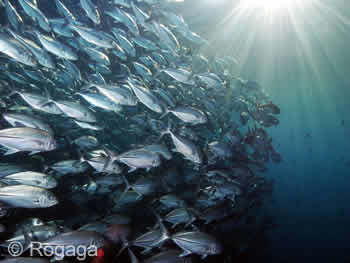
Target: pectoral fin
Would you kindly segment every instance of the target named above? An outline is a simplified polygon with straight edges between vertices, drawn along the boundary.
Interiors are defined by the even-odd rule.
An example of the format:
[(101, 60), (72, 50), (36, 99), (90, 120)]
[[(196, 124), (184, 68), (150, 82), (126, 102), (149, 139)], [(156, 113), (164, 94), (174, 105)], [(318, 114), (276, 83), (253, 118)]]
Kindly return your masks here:
[(18, 152), (21, 150), (9, 148), (4, 154), (5, 155), (10, 155)]

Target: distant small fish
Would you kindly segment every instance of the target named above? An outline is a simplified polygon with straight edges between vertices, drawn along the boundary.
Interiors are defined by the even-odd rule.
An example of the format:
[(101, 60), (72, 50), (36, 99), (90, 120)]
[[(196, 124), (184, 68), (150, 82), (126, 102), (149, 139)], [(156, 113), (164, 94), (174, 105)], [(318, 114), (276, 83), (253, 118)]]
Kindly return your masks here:
[(305, 134), (305, 138), (311, 138), (312, 137), (311, 132), (306, 132)]

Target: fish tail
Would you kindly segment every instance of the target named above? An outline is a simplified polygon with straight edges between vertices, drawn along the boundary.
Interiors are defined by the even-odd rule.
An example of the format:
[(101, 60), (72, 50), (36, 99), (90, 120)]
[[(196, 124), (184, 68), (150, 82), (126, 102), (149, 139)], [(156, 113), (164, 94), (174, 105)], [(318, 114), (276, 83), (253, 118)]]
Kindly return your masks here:
[(164, 113), (160, 116), (160, 120), (161, 119), (164, 117), (170, 112), (169, 109), (166, 108)]
[(125, 190), (124, 191), (124, 192), (128, 191), (130, 187), (130, 183), (129, 182), (125, 176), (126, 175), (122, 175), (122, 178), (126, 186)]
[(128, 252), (130, 259), (131, 263), (138, 263), (139, 261), (135, 255), (130, 248), (128, 248)]
[(129, 248), (129, 243), (124, 241), (123, 244), (122, 248), (120, 249), (115, 258), (119, 257), (123, 251), (127, 248)]

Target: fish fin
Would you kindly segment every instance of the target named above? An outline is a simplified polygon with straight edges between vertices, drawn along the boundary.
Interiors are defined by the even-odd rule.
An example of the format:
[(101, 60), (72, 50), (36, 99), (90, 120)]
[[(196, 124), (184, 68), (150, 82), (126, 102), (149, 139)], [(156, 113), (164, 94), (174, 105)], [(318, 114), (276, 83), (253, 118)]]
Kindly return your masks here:
[(44, 91), (45, 99), (43, 101), (39, 102), (38, 106), (41, 107), (47, 106), (48, 104), (55, 103), (54, 99), (53, 101), (50, 94), (47, 88), (45, 87), (44, 86)]
[(126, 175), (121, 175), (122, 178), (126, 186), (125, 191), (124, 189), (125, 192), (129, 190), (130, 189), (130, 185), (126, 177), (124, 176)]
[(134, 171), (138, 169), (135, 167), (130, 167), (130, 170), (129, 168), (128, 173), (134, 172)]
[(156, 217), (159, 225), (160, 227), (161, 235), (159, 239), (155, 241), (152, 245), (152, 247), (156, 246), (160, 246), (165, 241), (170, 239), (170, 235), (168, 230), (165, 225), (164, 226), (163, 220), (157, 212), (152, 208), (151, 209), (152, 211)]
[(15, 88), (11, 86), (11, 88), (12, 92), (8, 95), (6, 96), (9, 98), (17, 94), (19, 94), (19, 91), (15, 90)]
[(143, 195), (138, 193), (137, 192), (138, 195), (136, 199), (137, 200), (138, 200), (142, 199)]
[(159, 223), (157, 221), (153, 227), (149, 227), (148, 231), (149, 229), (149, 231), (154, 230), (155, 230), (159, 227)]
[(41, 162), (42, 163), (46, 162), (45, 161), (45, 158), (42, 156), (36, 155), (38, 156), (33, 156), (31, 159), (37, 160)]
[(96, 113), (96, 110), (92, 107), (88, 107), (91, 111)]
[(178, 256), (180, 257), (184, 257), (191, 254), (191, 252), (187, 250), (185, 250)]
[(104, 150), (107, 154), (107, 159), (105, 163), (104, 164), (103, 168), (101, 172), (105, 172), (107, 170), (107, 166), (108, 167), (113, 163), (113, 159), (111, 159), (115, 157), (115, 154), (104, 146), (102, 146)]
[(129, 243), (127, 242), (123, 242), (123, 245), (119, 251), (116, 256), (116, 258), (120, 256), (123, 251), (127, 248), (129, 248)]
[(186, 228), (187, 227), (191, 225), (192, 225), (192, 223), (197, 219), (193, 216), (190, 221), (186, 223), (184, 227)]
[(10, 148), (3, 154), (6, 155), (10, 155), (15, 153), (20, 152), (20, 150), (11, 148)]
[(198, 227), (194, 225), (192, 225), (193, 229), (196, 231), (200, 231)]
[(132, 252), (130, 248), (128, 248), (128, 252), (131, 262), (132, 263), (138, 263), (139, 261), (133, 252)]
[(79, 160), (75, 161), (72, 165), (72, 167), (76, 167), (75, 168), (79, 167), (79, 166), (82, 162)]
[[(28, 250), (29, 248), (30, 250), (32, 240), (31, 239), (29, 235), (28, 231), (27, 231), (24, 229), (22, 229), (22, 232), (24, 237), (24, 241), (23, 250), (22, 248), (23, 252), (22, 253)], [(33, 233), (31, 233), (32, 238), (33, 237)], [(31, 232), (30, 229), (29, 232)]]
[(122, 201), (122, 199), (124, 196), (128, 191), (128, 189), (125, 189), (120, 195), (117, 201), (116, 202), (117, 205), (121, 199)]
[(16, 122), (14, 122), (14, 127), (26, 127), (26, 126), (19, 122), (14, 121)]
[(71, 137), (69, 136), (71, 135), (66, 135), (68, 134), (64, 135), (63, 136), (64, 140), (70, 145), (74, 144), (74, 143)]
[(10, 185), (12, 181), (13, 182), (15, 180), (12, 179), (1, 179), (0, 182), (4, 183), (5, 184)]
[(142, 252), (141, 250), (141, 254), (143, 254), (143, 255), (148, 253), (153, 249), (151, 247), (147, 247), (149, 248), (145, 248)]
[(176, 228), (176, 226), (180, 223), (176, 223), (172, 225), (171, 228), (172, 229)]
[(117, 157), (115, 153), (116, 152), (114, 152), (106, 147), (105, 145), (102, 145), (102, 149), (106, 152), (107, 156), (109, 156), (112, 160), (112, 158), (116, 158)]
[(40, 104), (36, 105), (41, 108), (42, 107), (46, 106), (52, 103), (53, 103), (55, 102), (50, 99), (46, 99), (44, 100), (38, 103)]
[(81, 90), (79, 91), (88, 91), (89, 90), (93, 87), (98, 86), (92, 83), (90, 83), (86, 81), (85, 83), (87, 83), (79, 89)]
[(72, 166), (75, 167), (75, 168), (84, 163), (88, 161), (84, 158), (85, 151), (82, 152), (81, 150), (77, 149), (77, 153), (79, 158), (79, 160), (78, 160), (75, 162), (74, 162)]
[(39, 180), (35, 180), (33, 181), (36, 185), (40, 186), (41, 185), (41, 181)]
[(170, 111), (167, 109), (165, 109), (165, 112), (158, 118), (161, 119), (167, 115)]

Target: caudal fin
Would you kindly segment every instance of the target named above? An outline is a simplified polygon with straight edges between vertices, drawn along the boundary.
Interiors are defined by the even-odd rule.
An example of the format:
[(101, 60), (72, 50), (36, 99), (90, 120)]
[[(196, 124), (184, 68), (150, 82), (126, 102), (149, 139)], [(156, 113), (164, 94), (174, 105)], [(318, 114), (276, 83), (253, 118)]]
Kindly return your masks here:
[(131, 250), (132, 249), (128, 248), (128, 252), (130, 259), (131, 263), (138, 263), (139, 261), (135, 255)]

